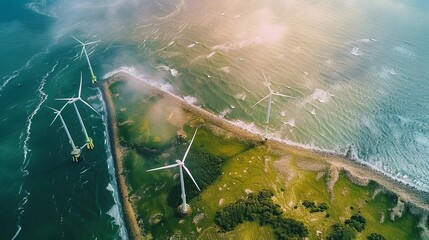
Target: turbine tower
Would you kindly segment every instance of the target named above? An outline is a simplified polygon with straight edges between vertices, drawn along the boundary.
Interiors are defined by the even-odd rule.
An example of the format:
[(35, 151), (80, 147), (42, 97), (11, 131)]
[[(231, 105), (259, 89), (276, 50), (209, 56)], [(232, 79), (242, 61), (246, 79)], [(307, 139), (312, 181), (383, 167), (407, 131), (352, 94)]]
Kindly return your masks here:
[(82, 131), (85, 137), (86, 141), (86, 145), (88, 149), (92, 150), (94, 147), (94, 146), (92, 138), (89, 137), (82, 119), (79, 111), (76, 105), (76, 101), (78, 101), (78, 100), (82, 102), (90, 108), (99, 115), (100, 115), (93, 107), (81, 98), (82, 80), (82, 72), (81, 72), (79, 89), (78, 93), (78, 97), (76, 99), (74, 96), (71, 98), (60, 98), (55, 100), (64, 100), (69, 101), (65, 104), (73, 104), (75, 110), (82, 129)]
[(273, 95), (277, 96), (293, 98), (293, 97), (279, 93), (280, 92), (275, 92), (271, 89), (270, 84), (267, 80), (263, 72), (262, 71), (263, 76), (270, 93), (261, 99), (252, 106), (252, 108), (267, 98), (268, 98), (268, 105), (266, 114), (265, 129), (264, 139), (267, 140), (268, 138), (268, 128), (270, 116), (271, 107), (272, 101), (272, 97)]
[(81, 58), (83, 53), (85, 54), (86, 58), (89, 68), (91, 75), (92, 82), (94, 85), (97, 81), (96, 77), (93, 71), (89, 58), (86, 48), (87, 45), (93, 44), (98, 42), (100, 41), (96, 41), (85, 43), (84, 43), (75, 37), (73, 35), (72, 37), (82, 45), (82, 49), (81, 51), (80, 58)]
[(51, 107), (47, 107), (53, 110), (56, 115), (50, 125), (54, 124), (53, 123), (59, 115), (59, 117), (60, 119), (68, 137), (70, 143), (72, 147), (71, 156), (72, 154), (72, 160), (77, 162), (80, 156), (81, 150), (82, 149), (77, 148), (76, 145), (75, 145), (70, 133), (64, 120), (61, 114), (62, 110), (64, 109), (68, 103), (68, 101), (61, 109), (61, 110), (58, 110)]
[(182, 160), (175, 160), (176, 164), (174, 164), (166, 166), (153, 169), (147, 170), (147, 172), (159, 170), (164, 169), (171, 168), (179, 166), (179, 170), (181, 189), (181, 193), (182, 203), (178, 208), (179, 212), (184, 215), (190, 214), (191, 210), (191, 209), (189, 205), (187, 204), (186, 199), (183, 170), (184, 169), (194, 183), (198, 190), (201, 191), (198, 185), (188, 169), (185, 165), (185, 161), (192, 144), (197, 132), (198, 128), (197, 128), (189, 145)]

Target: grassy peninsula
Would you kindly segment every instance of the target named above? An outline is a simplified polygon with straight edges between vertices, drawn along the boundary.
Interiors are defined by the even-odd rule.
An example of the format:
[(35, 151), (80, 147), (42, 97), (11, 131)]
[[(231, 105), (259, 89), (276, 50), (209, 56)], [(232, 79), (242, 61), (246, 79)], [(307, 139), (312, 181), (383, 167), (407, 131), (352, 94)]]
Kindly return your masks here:
[[(108, 104), (113, 143), (120, 187), (131, 236), (137, 239), (285, 239), (289, 237), (315, 239), (424, 239), (428, 225), (428, 208), (427, 195), (395, 182), (379, 173), (348, 159), (298, 148), (273, 141), (262, 141), (261, 137), (239, 128), (216, 116), (189, 104), (179, 98), (152, 86), (127, 73), (118, 73), (104, 81), (103, 90)], [(187, 166), (202, 189), (198, 191), (189, 179), (185, 179), (187, 199), (193, 211), (186, 217), (179, 216), (176, 209), (181, 201), (177, 168), (148, 173), (147, 169), (163, 166), (182, 158), (196, 127), (200, 127), (186, 161)]]

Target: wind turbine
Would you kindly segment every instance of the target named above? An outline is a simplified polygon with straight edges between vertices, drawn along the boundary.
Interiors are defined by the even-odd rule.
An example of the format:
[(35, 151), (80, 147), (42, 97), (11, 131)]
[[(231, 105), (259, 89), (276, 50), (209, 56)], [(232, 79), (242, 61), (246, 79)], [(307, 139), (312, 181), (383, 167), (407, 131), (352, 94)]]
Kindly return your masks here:
[(270, 84), (267, 80), (264, 73), (262, 71), (263, 76), (270, 93), (261, 99), (252, 106), (252, 108), (267, 98), (269, 99), (268, 101), (268, 105), (266, 115), (265, 128), (265, 132), (264, 139), (267, 140), (268, 138), (267, 133), (268, 135), (268, 127), (270, 115), (271, 106), (272, 102), (272, 97), (273, 95), (277, 96), (293, 98), (293, 97), (279, 93), (280, 92), (275, 92), (271, 89)]
[(80, 84), (78, 93), (78, 97), (76, 99), (74, 96), (71, 98), (59, 98), (55, 100), (64, 100), (69, 101), (65, 104), (73, 104), (75, 110), (81, 126), (83, 134), (84, 134), (86, 141), (86, 145), (88, 149), (92, 150), (94, 147), (93, 141), (92, 138), (89, 137), (82, 119), (79, 111), (76, 105), (76, 101), (78, 101), (78, 100), (82, 102), (90, 108), (99, 115), (100, 115), (93, 107), (81, 98), (82, 80), (82, 71), (81, 73), (80, 80)]
[(85, 53), (85, 54), (89, 68), (91, 74), (92, 82), (93, 84), (97, 82), (97, 80), (92, 68), (89, 58), (86, 48), (87, 45), (93, 44), (98, 42), (100, 41), (96, 41), (85, 43), (84, 43), (75, 37), (73, 35), (72, 37), (82, 45), (82, 49), (81, 51), (80, 58), (81, 58), (83, 53)]
[(182, 160), (178, 160), (174, 161), (177, 163), (170, 165), (153, 169), (147, 170), (147, 172), (159, 170), (164, 169), (171, 168), (179, 166), (180, 181), (181, 187), (181, 193), (182, 203), (178, 208), (179, 211), (184, 215), (188, 214), (191, 210), (190, 206), (186, 203), (186, 197), (184, 181), (183, 170), (187, 171), (186, 172), (190, 177), (199, 191), (201, 191), (198, 185), (191, 174), (187, 167), (185, 165), (185, 161), (189, 151), (191, 147), (197, 132), (198, 128), (197, 128), (189, 145)]
[(59, 115), (59, 117), (60, 119), (68, 137), (70, 143), (72, 147), (71, 156), (72, 154), (72, 160), (77, 162), (80, 156), (81, 150), (82, 149), (77, 148), (76, 145), (75, 145), (70, 133), (64, 120), (61, 114), (62, 110), (64, 109), (68, 103), (68, 101), (61, 109), (61, 110), (58, 110), (51, 107), (47, 107), (53, 110), (56, 115), (50, 125), (54, 124), (53, 123)]

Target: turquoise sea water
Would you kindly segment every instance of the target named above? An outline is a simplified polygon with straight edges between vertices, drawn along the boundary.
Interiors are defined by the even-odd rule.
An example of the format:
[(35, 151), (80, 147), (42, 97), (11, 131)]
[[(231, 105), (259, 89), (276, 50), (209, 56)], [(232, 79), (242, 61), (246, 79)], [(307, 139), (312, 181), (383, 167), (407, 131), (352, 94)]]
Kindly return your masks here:
[[(126, 239), (111, 157), (106, 137), (105, 108), (98, 89), (90, 84), (89, 72), (84, 58), (79, 59), (80, 48), (70, 35), (86, 41), (101, 40), (88, 48), (95, 72), (99, 79), (106, 73), (124, 67), (170, 91), (254, 131), (263, 131), (267, 101), (251, 108), (253, 104), (268, 93), (262, 73), (266, 75), (274, 89), (295, 98), (274, 98), (271, 114), (269, 136), (308, 147), (343, 153), (351, 143), (354, 147), (356, 158), (394, 178), (429, 192), (429, 96), (428, 71), (429, 55), (429, 3), (422, 1), (389, 0), (369, 1), (251, 1), (97, 0), (63, 1), (44, 0), (28, 1), (18, 0), (0, 4), (0, 147), (2, 154), (0, 162), (0, 239)], [(81, 163), (71, 162), (69, 143), (59, 121), (51, 124), (54, 114), (45, 106), (62, 107), (56, 98), (76, 95), (81, 70), (84, 77), (82, 97), (100, 112), (99, 116), (83, 105), (78, 105), (90, 136), (94, 138), (95, 151), (83, 151)], [(84, 139), (72, 108), (67, 108), (63, 113), (77, 146), (83, 146)]]

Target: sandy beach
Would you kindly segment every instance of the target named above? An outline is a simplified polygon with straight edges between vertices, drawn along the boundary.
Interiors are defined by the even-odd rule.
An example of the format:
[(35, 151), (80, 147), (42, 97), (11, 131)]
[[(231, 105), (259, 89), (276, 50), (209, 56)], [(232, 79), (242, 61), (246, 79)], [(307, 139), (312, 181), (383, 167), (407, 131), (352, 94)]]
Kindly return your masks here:
[(116, 120), (113, 102), (108, 88), (110, 83), (103, 81), (101, 86), (103, 94), (104, 99), (107, 105), (108, 117), (109, 139), (111, 144), (113, 157), (115, 163), (116, 175), (119, 189), (122, 202), (123, 210), (125, 215), (125, 219), (130, 238), (135, 240), (142, 239), (142, 235), (135, 212), (128, 197), (129, 196), (128, 189), (123, 171), (123, 163), (122, 158), (123, 154), (123, 150), (119, 143), (118, 137)]
[(119, 186), (122, 198), (124, 211), (126, 216), (131, 237), (135, 239), (141, 239), (142, 237), (135, 213), (128, 198), (128, 190), (123, 173), (122, 160), (122, 150), (117, 138), (117, 134), (113, 103), (110, 94), (108, 87), (110, 84), (118, 80), (138, 81), (144, 84), (147, 91), (175, 101), (180, 107), (192, 114), (201, 118), (206, 122), (212, 124), (233, 134), (240, 138), (254, 141), (262, 144), (266, 144), (269, 149), (280, 154), (288, 154), (292, 153), (300, 156), (317, 158), (325, 161), (331, 165), (331, 169), (338, 171), (345, 171), (351, 180), (357, 184), (361, 185), (365, 185), (371, 180), (376, 182), (387, 190), (397, 194), (400, 199), (424, 210), (429, 211), (429, 194), (418, 190), (395, 180), (385, 175), (381, 172), (355, 160), (349, 159), (335, 154), (307, 149), (297, 146), (290, 145), (279, 140), (271, 140), (263, 141), (261, 136), (246, 129), (244, 129), (231, 122), (190, 103), (175, 95), (152, 85), (146, 81), (125, 71), (118, 71), (103, 81), (102, 88), (105, 99), (107, 104), (109, 116), (109, 127), (114, 155)]

